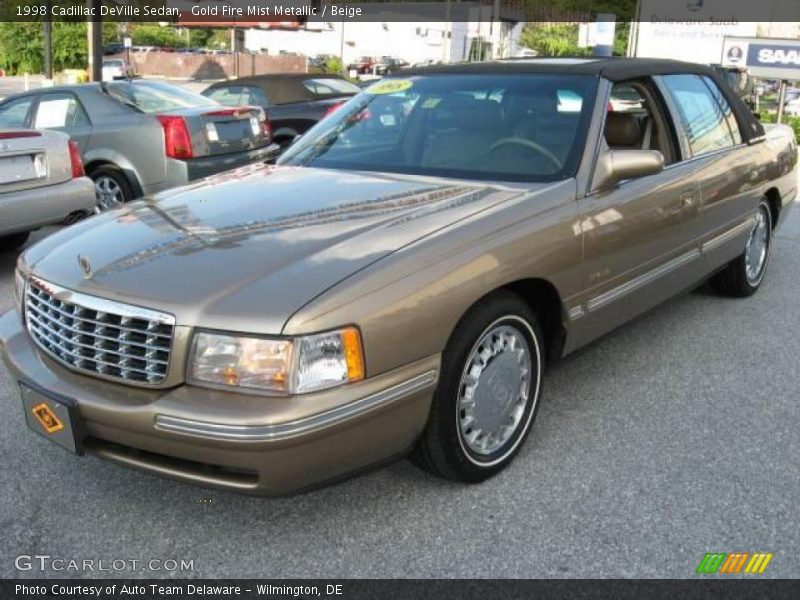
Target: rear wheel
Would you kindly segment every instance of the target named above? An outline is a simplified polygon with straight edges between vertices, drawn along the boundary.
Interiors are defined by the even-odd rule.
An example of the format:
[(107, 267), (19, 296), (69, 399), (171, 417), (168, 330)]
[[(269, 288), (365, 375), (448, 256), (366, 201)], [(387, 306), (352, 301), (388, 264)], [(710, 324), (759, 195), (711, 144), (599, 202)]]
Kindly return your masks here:
[(15, 250), (24, 245), (30, 236), (30, 232), (22, 232), (0, 237), (0, 252), (6, 252)]
[(95, 184), (96, 212), (102, 212), (118, 207), (132, 199), (132, 194), (131, 187), (124, 174), (120, 169), (109, 165), (103, 165), (92, 169), (89, 175)]
[(755, 217), (755, 225), (749, 236), (743, 253), (731, 262), (721, 271), (712, 277), (710, 281), (714, 289), (720, 293), (732, 297), (747, 297), (755, 293), (761, 285), (768, 265), (771, 247), (772, 223), (772, 216), (767, 200), (762, 200), (759, 205)]
[(519, 297), (510, 293), (499, 293), (481, 302), (471, 309), (458, 324), (443, 354), (440, 378), (426, 428), (419, 441), (413, 459), (419, 465), (437, 475), (453, 480), (468, 482), (480, 482), (503, 470), (515, 456), (529, 431), (536, 413), (541, 387), (543, 340), (535, 314)]

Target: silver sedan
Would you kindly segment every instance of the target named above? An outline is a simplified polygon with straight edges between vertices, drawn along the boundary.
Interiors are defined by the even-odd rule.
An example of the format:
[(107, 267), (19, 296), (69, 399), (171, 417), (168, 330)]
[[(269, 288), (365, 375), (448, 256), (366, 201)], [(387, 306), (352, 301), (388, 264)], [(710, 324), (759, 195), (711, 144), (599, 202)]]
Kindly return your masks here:
[(225, 107), (212, 100), (170, 84), (154, 81), (132, 80), (56, 87), (32, 91), (9, 97), (0, 103), (0, 126), (64, 131), (77, 142), (89, 177), (94, 181), (98, 210), (105, 210), (135, 198), (182, 185), (199, 178), (237, 167), (274, 158), (280, 148), (272, 142), (271, 128), (263, 110), (256, 107)]
[(92, 182), (85, 175), (77, 145), (61, 132), (0, 129), (0, 251), (14, 249), (25, 243), (30, 232), (43, 226), (59, 222), (73, 214), (90, 211), (95, 203)]

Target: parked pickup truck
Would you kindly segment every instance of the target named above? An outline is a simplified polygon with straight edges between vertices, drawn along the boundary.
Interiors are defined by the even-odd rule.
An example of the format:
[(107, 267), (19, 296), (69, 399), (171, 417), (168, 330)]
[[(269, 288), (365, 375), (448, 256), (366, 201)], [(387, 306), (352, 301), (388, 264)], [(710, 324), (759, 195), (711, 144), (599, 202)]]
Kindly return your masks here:
[[(769, 134), (711, 68), (671, 61), (631, 59), (528, 59), (415, 68), (373, 84), (310, 130), (274, 166), (250, 166), (104, 214), (53, 235), (25, 251), (16, 265), (18, 307), (0, 319), (0, 345), (11, 375), (20, 382), (28, 426), (78, 455), (86, 452), (158, 475), (254, 494), (274, 494), (305, 488), (406, 454), (436, 475), (463, 482), (483, 481), (508, 466), (524, 442), (539, 408), (548, 365), (667, 299), (708, 279), (722, 296), (747, 297), (759, 290), (767, 271), (775, 228), (787, 217), (796, 193), (797, 148), (787, 129), (778, 127)], [(624, 110), (608, 110), (616, 89), (624, 89)]]
[(67, 135), (57, 132), (41, 132), (19, 129), (0, 129), (0, 251), (17, 249), (26, 242), (31, 231), (41, 227), (63, 221), (66, 217), (92, 212), (94, 208), (94, 188), (92, 182), (85, 176), (82, 162), (77, 146)]

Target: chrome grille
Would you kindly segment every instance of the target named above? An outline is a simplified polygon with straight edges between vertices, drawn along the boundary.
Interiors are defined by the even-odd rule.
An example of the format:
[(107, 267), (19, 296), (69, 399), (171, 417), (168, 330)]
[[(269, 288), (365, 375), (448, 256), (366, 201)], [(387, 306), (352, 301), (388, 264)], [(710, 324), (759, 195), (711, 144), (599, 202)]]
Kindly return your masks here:
[(25, 292), (25, 317), (27, 328), (37, 345), (53, 358), (73, 369), (132, 384), (156, 385), (164, 382), (167, 376), (175, 321), (172, 315), (77, 293), (31, 276)]

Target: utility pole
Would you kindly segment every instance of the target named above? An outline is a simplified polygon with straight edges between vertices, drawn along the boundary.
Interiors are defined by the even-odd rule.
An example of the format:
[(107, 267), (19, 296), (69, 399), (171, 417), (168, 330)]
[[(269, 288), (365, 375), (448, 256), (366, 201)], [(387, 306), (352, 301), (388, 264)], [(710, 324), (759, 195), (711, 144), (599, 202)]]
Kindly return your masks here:
[(786, 100), (787, 80), (781, 80), (779, 85), (777, 114), (776, 119), (777, 123), (782, 123), (784, 114), (784, 107)]
[(340, 52), (341, 74), (344, 77), (348, 77), (349, 73), (344, 58), (344, 48), (345, 42), (344, 31), (345, 23), (343, 17), (341, 22), (340, 39)]
[(103, 58), (102, 35), (102, 24), (100, 14), (100, 8), (103, 0), (86, 0), (86, 6), (96, 15), (88, 18), (87, 25), (88, 49), (88, 72), (90, 81), (102, 81), (102, 62)]
[(53, 80), (52, 48), (52, 29), (51, 6), (51, 1), (48, 0), (46, 4), (47, 11), (47, 15), (43, 23), (44, 51), (44, 73), (47, 80)]

